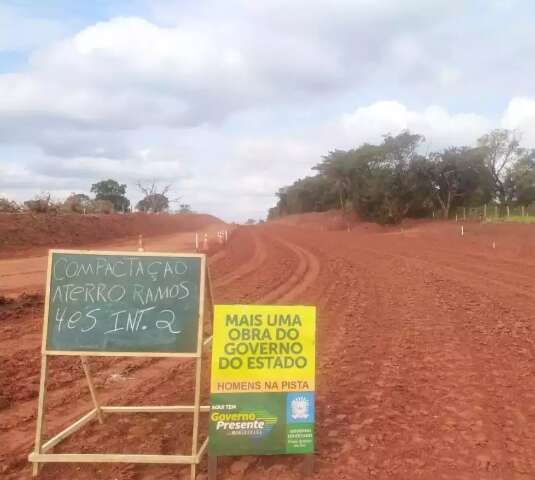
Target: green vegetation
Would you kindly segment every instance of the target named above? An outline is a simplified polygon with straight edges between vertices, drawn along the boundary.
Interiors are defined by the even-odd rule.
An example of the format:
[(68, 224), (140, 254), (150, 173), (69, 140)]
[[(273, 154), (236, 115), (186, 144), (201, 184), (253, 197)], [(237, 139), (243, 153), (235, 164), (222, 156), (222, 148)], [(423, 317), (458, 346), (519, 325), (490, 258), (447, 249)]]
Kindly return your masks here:
[(130, 207), (130, 202), (125, 195), (127, 186), (124, 184), (120, 184), (116, 181), (112, 179), (108, 179), (96, 183), (91, 186), (91, 192), (95, 194), (95, 199), (111, 202), (115, 211), (122, 212), (128, 212)]
[(489, 223), (511, 222), (518, 223), (531, 224), (535, 224), (535, 216), (518, 216), (514, 216), (506, 217), (490, 217), (485, 220)]
[[(116, 180), (108, 179), (97, 182), (91, 186), (91, 192), (96, 195), (93, 199), (82, 193), (72, 193), (63, 201), (52, 200), (50, 192), (42, 192), (30, 200), (23, 202), (23, 204), (0, 197), (0, 213), (68, 213), (87, 214), (91, 213), (106, 214), (117, 212), (130, 212), (130, 201), (126, 196), (127, 184), (119, 184)], [(166, 185), (159, 189), (155, 181), (154, 181), (149, 184), (136, 183), (138, 188), (145, 196), (135, 205), (138, 211), (146, 213), (158, 213), (167, 212), (171, 203), (179, 199), (169, 199), (168, 194), (172, 185)], [(185, 203), (180, 205), (179, 213), (192, 213), (191, 205)]]
[(448, 218), (454, 208), (478, 206), (495, 202), (502, 212), (506, 206), (527, 206), (535, 201), (535, 151), (521, 148), (517, 133), (507, 130), (495, 130), (477, 140), (476, 146), (450, 147), (440, 152), (422, 153), (425, 140), (423, 136), (406, 131), (396, 136), (386, 135), (380, 145), (364, 144), (352, 150), (336, 150), (325, 155), (320, 163), (313, 167), (317, 174), (299, 180), (277, 192), (278, 200), (277, 205), (269, 210), (268, 218), (275, 218), (291, 214), (332, 209), (355, 210), (362, 218), (383, 223), (396, 223), (407, 217), (428, 217), (438, 210), (443, 218)]

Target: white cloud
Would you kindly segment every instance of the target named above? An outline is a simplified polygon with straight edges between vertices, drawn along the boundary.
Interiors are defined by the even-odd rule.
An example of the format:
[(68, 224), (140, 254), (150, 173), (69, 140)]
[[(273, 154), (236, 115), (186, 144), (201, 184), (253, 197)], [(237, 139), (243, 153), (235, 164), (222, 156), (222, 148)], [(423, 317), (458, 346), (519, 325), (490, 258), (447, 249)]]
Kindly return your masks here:
[(522, 134), (523, 143), (532, 147), (535, 147), (535, 98), (523, 97), (512, 99), (509, 103), (502, 119), (502, 127), (510, 129), (517, 130)]
[(450, 113), (444, 108), (434, 105), (425, 108), (419, 111), (411, 110), (401, 103), (396, 101), (379, 101), (368, 106), (358, 108), (352, 113), (343, 115), (339, 123), (347, 139), (351, 139), (353, 145), (365, 142), (378, 142), (385, 133), (395, 134), (407, 129), (424, 135), (428, 144), (437, 149), (453, 145), (470, 145), (490, 128), (491, 122), (483, 116), (471, 113)]

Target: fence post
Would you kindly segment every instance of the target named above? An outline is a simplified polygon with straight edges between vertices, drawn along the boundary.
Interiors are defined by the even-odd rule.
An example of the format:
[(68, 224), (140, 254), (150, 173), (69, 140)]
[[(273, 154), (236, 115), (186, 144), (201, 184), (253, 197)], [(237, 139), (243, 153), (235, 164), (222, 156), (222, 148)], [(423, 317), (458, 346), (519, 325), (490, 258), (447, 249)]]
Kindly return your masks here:
[(495, 217), (498, 218), (499, 216), (498, 211), (498, 207), (499, 206), (495, 205)]
[(525, 208), (522, 204), (521, 209), (521, 216), (524, 217), (525, 215)]
[(485, 220), (487, 217), (487, 206), (485, 203), (483, 211), (483, 216)]
[(508, 204), (506, 207), (506, 214), (509, 219), (510, 213), (510, 209)]

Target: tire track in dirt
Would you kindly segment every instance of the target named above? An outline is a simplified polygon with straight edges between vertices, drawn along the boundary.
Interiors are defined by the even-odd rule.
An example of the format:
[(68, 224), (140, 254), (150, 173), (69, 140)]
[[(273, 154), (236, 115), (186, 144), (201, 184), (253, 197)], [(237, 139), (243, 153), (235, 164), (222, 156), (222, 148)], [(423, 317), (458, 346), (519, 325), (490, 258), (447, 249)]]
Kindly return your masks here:
[(267, 252), (265, 243), (257, 234), (253, 233), (252, 237), (254, 252), (252, 258), (245, 263), (239, 266), (235, 269), (220, 277), (214, 278), (214, 288), (221, 288), (232, 282), (239, 280), (240, 278), (250, 274), (259, 268), (265, 261), (267, 257)]
[(314, 283), (318, 276), (320, 271), (320, 265), (316, 256), (309, 251), (288, 241), (279, 238), (275, 239), (272, 238), (272, 241), (277, 241), (293, 252), (298, 257), (298, 264), (294, 272), (289, 279), (261, 299), (262, 302), (268, 304), (274, 302), (281, 303), (290, 302), (296, 299)]

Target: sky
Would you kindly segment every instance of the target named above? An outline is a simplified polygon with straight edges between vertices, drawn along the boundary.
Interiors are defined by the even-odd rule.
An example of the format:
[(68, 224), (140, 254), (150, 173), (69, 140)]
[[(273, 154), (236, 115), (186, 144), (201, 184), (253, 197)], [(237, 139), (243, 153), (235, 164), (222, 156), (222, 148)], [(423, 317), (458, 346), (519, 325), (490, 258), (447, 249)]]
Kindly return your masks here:
[(136, 183), (173, 184), (171, 198), (228, 221), (264, 218), (279, 188), (305, 176), (330, 150), (354, 148), (364, 142), (379, 142), (384, 134), (396, 134), (406, 129), (426, 136), (425, 148), (430, 151), (453, 145), (473, 145), (480, 136), (494, 128), (518, 129), (525, 147), (535, 147), (535, 34), (535, 2), (528, 0), (323, 0), (224, 0), (141, 1), (0, 0), (0, 195), (22, 202), (48, 190), (57, 201), (73, 193), (88, 193), (92, 184), (108, 177), (128, 185), (127, 196), (135, 203), (141, 198)]

